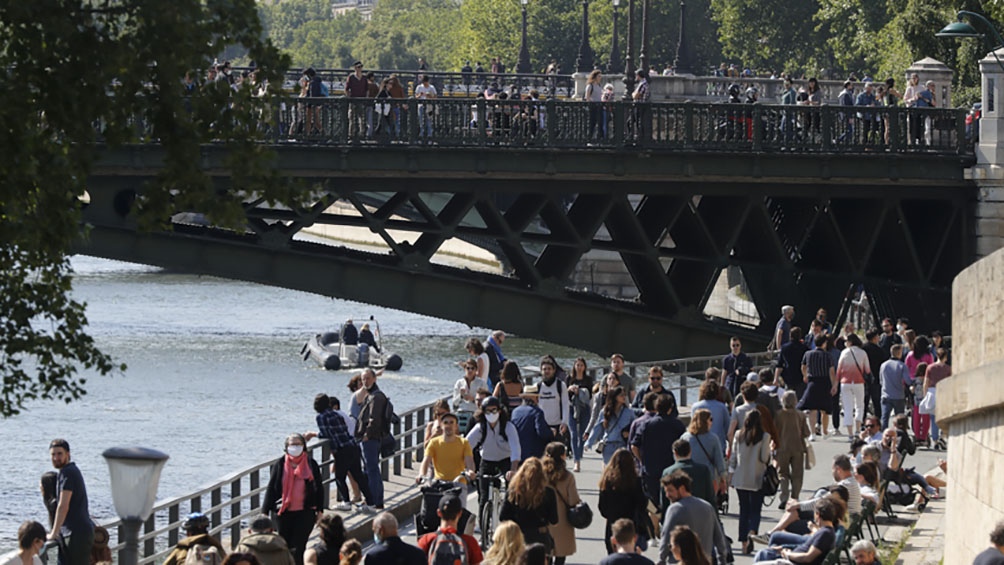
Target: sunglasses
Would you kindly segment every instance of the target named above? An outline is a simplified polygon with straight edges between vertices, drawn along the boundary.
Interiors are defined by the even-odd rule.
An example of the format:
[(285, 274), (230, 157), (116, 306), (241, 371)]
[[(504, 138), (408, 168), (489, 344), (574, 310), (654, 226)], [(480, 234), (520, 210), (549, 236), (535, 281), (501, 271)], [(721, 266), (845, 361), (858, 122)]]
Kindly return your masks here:
[(652, 381), (662, 381), (663, 379), (663, 377), (649, 377), (649, 380)]

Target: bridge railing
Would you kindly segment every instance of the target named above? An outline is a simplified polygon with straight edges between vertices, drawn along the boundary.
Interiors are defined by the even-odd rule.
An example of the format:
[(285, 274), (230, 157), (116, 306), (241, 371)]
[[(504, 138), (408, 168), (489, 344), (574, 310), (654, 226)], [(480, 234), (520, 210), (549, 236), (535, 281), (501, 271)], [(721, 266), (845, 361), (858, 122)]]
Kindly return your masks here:
[[(648, 370), (655, 366), (662, 367), (664, 374), (663, 387), (675, 391), (679, 405), (687, 406), (699, 400), (697, 391), (705, 380), (705, 372), (708, 368), (715, 367), (721, 369), (724, 355), (716, 355), (652, 361), (639, 363), (625, 363), (624, 370), (636, 383), (639, 388), (646, 384)], [(773, 352), (765, 351), (747, 354), (753, 362), (754, 369), (769, 366), (775, 355)], [(587, 373), (598, 383), (610, 371), (604, 367), (592, 367), (587, 369)]]
[(405, 99), (296, 98), (279, 102), (270, 136), (276, 143), (343, 144), (436, 144), (441, 146), (612, 149), (639, 147), (649, 151), (674, 150), (779, 152), (971, 154), (974, 146), (966, 137), (964, 110), (930, 108), (752, 105), (692, 103), (589, 103), (557, 100)]
[[(268, 484), (271, 466), (277, 459), (272, 459), (246, 468), (226, 476), (191, 493), (158, 502), (139, 535), (139, 564), (144, 565), (163, 561), (184, 535), (181, 526), (188, 513), (201, 512), (210, 518), (210, 533), (224, 540), (229, 540), (230, 549), (235, 548), (249, 522), (261, 512), (262, 501)], [(426, 404), (399, 414), (400, 422), (393, 425), (391, 430), (399, 444), (394, 454), (381, 460), (381, 469), (384, 481), (388, 480), (391, 472), (400, 475), (422, 459), (425, 424), (433, 418), (433, 403)], [(308, 443), (307, 450), (318, 462), (321, 470), (325, 507), (330, 506), (329, 496), (334, 478), (330, 471), (334, 458), (327, 440), (315, 439)], [(125, 544), (123, 526), (118, 518), (99, 523), (110, 533), (109, 549), (120, 557)], [(56, 547), (53, 543), (46, 546), (47, 550)]]

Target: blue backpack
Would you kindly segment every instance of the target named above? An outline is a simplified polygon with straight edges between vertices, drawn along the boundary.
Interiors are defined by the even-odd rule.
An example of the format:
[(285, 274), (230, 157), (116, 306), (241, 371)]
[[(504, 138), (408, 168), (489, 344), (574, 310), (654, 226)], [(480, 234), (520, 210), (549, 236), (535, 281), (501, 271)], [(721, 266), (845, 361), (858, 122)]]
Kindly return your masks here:
[(330, 91), (328, 85), (322, 80), (320, 83), (320, 88), (321, 96), (324, 97), (328, 97), (330, 93)]

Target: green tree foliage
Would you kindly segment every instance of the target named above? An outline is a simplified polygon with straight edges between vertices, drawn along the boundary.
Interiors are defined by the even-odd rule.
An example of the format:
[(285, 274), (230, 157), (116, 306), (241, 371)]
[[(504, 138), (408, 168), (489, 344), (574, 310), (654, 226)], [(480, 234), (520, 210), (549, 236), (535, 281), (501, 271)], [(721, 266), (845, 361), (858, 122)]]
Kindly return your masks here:
[[(165, 153), (165, 172), (144, 191), (133, 207), (140, 224), (155, 230), (178, 208), (207, 211), (219, 224), (238, 225), (243, 216), (241, 202), (252, 197), (295, 204), (298, 198), (267, 169), (267, 155), (255, 141), (263, 135), (266, 98), (253, 97), (250, 83), (235, 91), (219, 82), (185, 96), (181, 81), (190, 68), (202, 73), (223, 46), (240, 43), (261, 66), (260, 80), (278, 79), (287, 62), (263, 37), (253, 0), (174, 0), (165, 3), (136, 0), (35, 0), (0, 3), (0, 68), (7, 74), (0, 83), (0, 116), (5, 130), (0, 142), (0, 298), (0, 416), (16, 415), (32, 399), (60, 399), (68, 402), (85, 393), (78, 370), (83, 367), (104, 374), (124, 369), (100, 350), (86, 331), (85, 305), (71, 299), (72, 276), (66, 255), (82, 234), (80, 222), (81, 200), (100, 140), (113, 146), (128, 142), (158, 140)], [(200, 142), (213, 139), (230, 147), (234, 181), (228, 189), (220, 189), (198, 168)], [(139, 136), (136, 117), (146, 125)]]
[(819, 9), (819, 0), (711, 0), (712, 17), (718, 24), (719, 39), (725, 56), (754, 69), (779, 71), (803, 68), (820, 41), (813, 28), (813, 17)]

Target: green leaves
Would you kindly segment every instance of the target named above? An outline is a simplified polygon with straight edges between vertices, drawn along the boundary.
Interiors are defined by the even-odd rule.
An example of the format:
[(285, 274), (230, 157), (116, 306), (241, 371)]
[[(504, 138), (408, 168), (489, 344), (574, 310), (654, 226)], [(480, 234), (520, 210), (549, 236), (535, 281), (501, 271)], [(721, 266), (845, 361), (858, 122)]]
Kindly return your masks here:
[[(259, 143), (270, 127), (269, 97), (289, 62), (264, 36), (253, 0), (174, 0), (165, 3), (140, 0), (35, 0), (0, 3), (0, 67), (5, 72), (0, 88), (0, 195), (0, 415), (9, 418), (35, 399), (73, 400), (85, 393), (78, 371), (87, 368), (103, 375), (125, 370), (100, 351), (86, 331), (85, 305), (71, 300), (72, 279), (67, 254), (81, 233), (79, 195), (83, 194), (98, 140), (113, 144), (157, 141), (168, 155), (161, 177), (142, 189), (135, 211), (140, 226), (159, 230), (178, 209), (206, 211), (215, 224), (243, 230), (242, 201), (250, 195), (295, 206), (299, 197), (268, 165), (272, 160)], [(258, 63), (257, 77), (233, 90), (224, 82), (207, 84), (188, 94), (181, 85), (187, 71), (203, 78), (215, 54), (236, 43)], [(228, 145), (235, 182), (217, 187), (199, 167), (199, 145), (210, 140)]]

